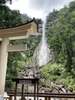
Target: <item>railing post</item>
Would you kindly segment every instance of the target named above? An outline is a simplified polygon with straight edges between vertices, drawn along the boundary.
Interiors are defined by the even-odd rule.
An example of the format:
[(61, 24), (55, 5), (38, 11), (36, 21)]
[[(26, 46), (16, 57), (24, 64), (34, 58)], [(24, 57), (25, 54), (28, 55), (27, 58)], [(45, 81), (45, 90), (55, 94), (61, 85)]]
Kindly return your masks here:
[(22, 84), (22, 89), (21, 100), (25, 100), (24, 93), (24, 84)]
[(51, 97), (48, 97), (48, 100), (51, 100)]
[(9, 96), (9, 100), (12, 100), (12, 96)]
[(16, 100), (17, 90), (17, 83), (16, 81), (15, 90), (14, 100)]
[(45, 100), (47, 100), (47, 97), (45, 97)]
[(35, 97), (36, 91), (36, 84), (34, 82), (34, 100), (36, 100), (36, 95)]

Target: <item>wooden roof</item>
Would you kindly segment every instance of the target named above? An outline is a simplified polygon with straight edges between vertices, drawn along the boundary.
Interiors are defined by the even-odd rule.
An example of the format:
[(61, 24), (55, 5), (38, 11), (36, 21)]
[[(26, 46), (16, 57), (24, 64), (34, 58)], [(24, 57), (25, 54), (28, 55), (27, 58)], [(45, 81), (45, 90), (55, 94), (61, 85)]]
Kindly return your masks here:
[(29, 84), (34, 83), (39, 81), (39, 78), (35, 77), (31, 78), (30, 77), (26, 77), (24, 78), (16, 78), (12, 79), (14, 82), (22, 84), (26, 84), (31, 83)]
[(37, 26), (37, 24), (35, 20), (34, 19), (30, 21), (29, 21), (26, 23), (22, 25), (11, 28), (4, 29), (0, 29), (0, 38), (12, 37), (19, 36), (24, 36), (28, 34), (31, 35), (29, 34), (36, 33), (38, 31)]

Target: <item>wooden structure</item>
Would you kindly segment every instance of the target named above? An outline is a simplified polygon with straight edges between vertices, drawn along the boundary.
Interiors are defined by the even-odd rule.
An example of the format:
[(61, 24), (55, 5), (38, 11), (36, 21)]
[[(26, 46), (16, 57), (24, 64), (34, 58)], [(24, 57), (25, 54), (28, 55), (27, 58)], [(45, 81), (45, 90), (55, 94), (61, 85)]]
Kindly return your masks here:
[(22, 36), (22, 37), (28, 35), (26, 36), (33, 35), (39, 35), (37, 34), (38, 30), (38, 24), (37, 24), (35, 19), (32, 20), (27, 22), (26, 23), (19, 26), (18, 26), (11, 28), (4, 29), (0, 29), (0, 38), (6, 38), (10, 37), (12, 39), (11, 37)]
[[(39, 100), (40, 100), (39, 97), (41, 97), (41, 100), (75, 100), (75, 93), (67, 93), (65, 94), (61, 93), (63, 94), (53, 93), (37, 93), (39, 94), (35, 94), (36, 97), (37, 95), (38, 99)], [(27, 96), (27, 95), (31, 97), (35, 97), (34, 96), (34, 94), (32, 93), (27, 93), (26, 95), (26, 93), (22, 95), (26, 96)], [(14, 93), (13, 92), (9, 92), (9, 97), (10, 95), (9, 100), (12, 100), (12, 98), (14, 95)], [(21, 95), (21, 93), (17, 93), (17, 96), (20, 97)], [(43, 98), (45, 99), (42, 99)]]
[(33, 78), (26, 77), (24, 78), (18, 78), (14, 79), (15, 83), (16, 81), (15, 90), (14, 100), (16, 100), (17, 93), (18, 91), (17, 92), (18, 86), (18, 84), (21, 84), (21, 100), (25, 100), (25, 95), (23, 94), (27, 93), (28, 95), (29, 91), (24, 92), (24, 84), (25, 86), (28, 85), (27, 87), (29, 87), (30, 84), (32, 84), (34, 88), (34, 93), (33, 91), (34, 97), (33, 95), (34, 99), (35, 100), (36, 100), (37, 96), (37, 95), (34, 94), (38, 94), (38, 90), (39, 78), (37, 78), (33, 77)]
[(0, 41), (1, 39), (0, 46), (0, 95), (3, 96), (4, 92), (5, 84), (5, 80), (6, 74), (7, 66), (8, 52), (19, 51), (17, 50), (22, 51), (20, 50), (24, 51), (25, 50), (24, 46), (18, 46), (17, 48), (15, 45), (13, 49), (12, 45), (10, 48), (9, 41), (15, 39), (13, 40), (17, 39), (20, 39), (29, 37), (31, 35), (40, 35), (36, 33), (38, 33), (38, 29), (36, 21), (33, 19), (33, 20), (28, 22), (23, 25), (12, 28), (4, 29), (0, 29)]

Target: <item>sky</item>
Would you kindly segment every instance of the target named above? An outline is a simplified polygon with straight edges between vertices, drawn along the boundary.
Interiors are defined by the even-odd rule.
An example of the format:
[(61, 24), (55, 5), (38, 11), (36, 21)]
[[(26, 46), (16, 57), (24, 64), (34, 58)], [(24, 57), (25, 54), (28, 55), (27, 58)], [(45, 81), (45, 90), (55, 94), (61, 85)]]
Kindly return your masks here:
[(58, 9), (59, 11), (59, 9), (65, 7), (63, 6), (70, 4), (68, 3), (74, 0), (13, 0), (12, 3), (12, 4), (11, 6), (8, 2), (7, 4), (12, 10), (17, 9), (15, 10), (20, 10), (20, 13), (25, 14), (26, 14), (31, 17), (34, 18), (32, 17), (39, 18), (44, 18), (44, 16), (45, 16), (54, 9)]

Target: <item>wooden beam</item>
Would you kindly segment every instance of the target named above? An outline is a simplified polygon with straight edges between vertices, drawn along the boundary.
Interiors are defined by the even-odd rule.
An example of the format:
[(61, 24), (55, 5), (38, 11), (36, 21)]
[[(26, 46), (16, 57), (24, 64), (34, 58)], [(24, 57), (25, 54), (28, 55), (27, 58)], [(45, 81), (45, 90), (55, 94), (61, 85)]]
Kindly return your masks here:
[(34, 34), (32, 33), (37, 33), (37, 24), (34, 22), (29, 22), (31, 23), (27, 23), (23, 25), (17, 27), (5, 29), (0, 29), (0, 38), (14, 37), (17, 36), (24, 36), (28, 34), (29, 35)]
[(22, 44), (10, 45), (12, 44), (8, 45), (8, 52), (15, 52), (26, 51), (27, 49), (27, 45)]
[[(26, 39), (30, 37), (31, 36), (38, 36), (43, 34), (41, 33), (36, 33), (38, 32), (35, 33), (31, 33), (30, 36), (28, 32), (27, 35), (23, 36), (17, 36), (9, 37), (9, 40), (15, 40)], [(0, 43), (2, 40), (2, 38), (0, 38)]]
[(31, 36), (41, 36), (43, 34), (41, 33), (35, 32), (37, 33), (30, 33), (32, 34), (28, 33), (26, 34), (28, 35), (22, 36), (9, 37), (9, 40), (13, 40), (24, 39), (29, 38)]

